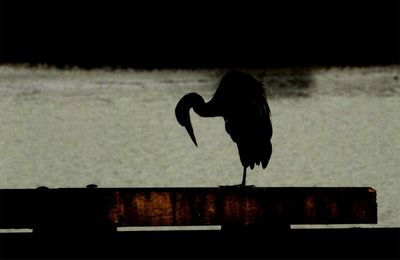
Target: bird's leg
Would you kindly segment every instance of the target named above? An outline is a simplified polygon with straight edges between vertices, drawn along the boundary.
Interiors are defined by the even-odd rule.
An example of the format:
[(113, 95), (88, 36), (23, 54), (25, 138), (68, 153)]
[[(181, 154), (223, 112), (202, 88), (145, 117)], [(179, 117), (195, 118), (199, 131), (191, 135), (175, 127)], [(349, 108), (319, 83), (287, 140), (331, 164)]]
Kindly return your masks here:
[(243, 176), (241, 186), (245, 186), (246, 184), (246, 167), (244, 167), (243, 174)]

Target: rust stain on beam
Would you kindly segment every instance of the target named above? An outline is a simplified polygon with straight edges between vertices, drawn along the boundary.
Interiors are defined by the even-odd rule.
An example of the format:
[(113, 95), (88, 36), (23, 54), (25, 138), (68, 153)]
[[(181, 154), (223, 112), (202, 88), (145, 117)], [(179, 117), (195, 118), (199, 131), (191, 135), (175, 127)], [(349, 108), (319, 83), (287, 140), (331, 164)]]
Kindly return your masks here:
[(109, 216), (113, 223), (124, 226), (137, 226), (192, 225), (212, 225), (216, 223), (217, 211), (217, 196), (214, 191), (205, 189), (201, 190), (181, 189), (169, 189), (163, 190), (157, 189), (156, 191), (146, 190), (140, 190), (133, 192), (130, 190), (121, 190), (115, 192), (114, 197), (118, 198), (110, 208)]
[(115, 226), (168, 226), (191, 225), (261, 225), (282, 222), (290, 224), (350, 224), (377, 223), (376, 189), (368, 188), (340, 188), (316, 188), (298, 187), (276, 188), (240, 188), (236, 187), (228, 188), (112, 188), (78, 189), (16, 190), (0, 190), (0, 228), (29, 228), (39, 224), (44, 225), (49, 222), (53, 225), (78, 224), (82, 226), (103, 223)]
[[(127, 226), (136, 225), (209, 225), (240, 224), (244, 225), (257, 224), (264, 224), (275, 221), (282, 221), (292, 224), (336, 224), (377, 223), (376, 200), (376, 191), (369, 188), (248, 188), (244, 189), (236, 188), (205, 188), (169, 189), (152, 191), (147, 197), (143, 197), (142, 191), (128, 190), (124, 191), (125, 200), (117, 202), (111, 209), (124, 208), (124, 212), (119, 212), (120, 217), (124, 222), (118, 224)], [(140, 201), (141, 207), (136, 206)], [(132, 200), (138, 202), (131, 203)]]

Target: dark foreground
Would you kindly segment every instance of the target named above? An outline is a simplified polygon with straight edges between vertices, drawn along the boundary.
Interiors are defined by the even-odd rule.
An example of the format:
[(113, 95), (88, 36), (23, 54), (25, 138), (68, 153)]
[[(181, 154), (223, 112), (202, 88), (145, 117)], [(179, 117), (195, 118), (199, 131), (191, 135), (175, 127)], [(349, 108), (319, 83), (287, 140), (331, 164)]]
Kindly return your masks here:
[(4, 233), (0, 235), (0, 259), (54, 259), (58, 258), (75, 259), (125, 259), (129, 258), (142, 259), (166, 259), (170, 258), (199, 259), (256, 259), (303, 259), (307, 258), (322, 259), (400, 259), (400, 228), (353, 228), (351, 229), (305, 229), (274, 231), (243, 231), (233, 230), (187, 231), (149, 231), (119, 232), (110, 234), (84, 235), (48, 235), (44, 237), (31, 233)]

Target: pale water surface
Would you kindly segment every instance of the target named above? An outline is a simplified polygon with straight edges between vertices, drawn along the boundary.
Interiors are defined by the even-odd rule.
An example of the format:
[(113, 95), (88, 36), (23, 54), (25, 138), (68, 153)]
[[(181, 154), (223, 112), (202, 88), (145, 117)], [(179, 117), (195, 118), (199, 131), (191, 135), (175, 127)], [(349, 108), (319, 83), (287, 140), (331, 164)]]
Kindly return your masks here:
[[(202, 187), (237, 184), (241, 181), (242, 170), (236, 146), (225, 132), (223, 118), (201, 118), (192, 113), (192, 120), (199, 147), (194, 146), (183, 128), (176, 121), (174, 111), (176, 103), (185, 94), (192, 91), (198, 92), (207, 100), (211, 98), (219, 81), (225, 70), (156, 70), (152, 71), (99, 69), (94, 70), (67, 69), (63, 70), (45, 67), (3, 66), (0, 71), (0, 188), (34, 188), (44, 185), (51, 188), (66, 187), (83, 187), (93, 182), (102, 187), (182, 187), (191, 186)], [(378, 190), (378, 227), (400, 227), (400, 66), (362, 68), (261, 69), (248, 71), (266, 84), (274, 129), (272, 158), (266, 171), (258, 168), (248, 173), (248, 183), (260, 186), (308, 186), (312, 187), (345, 186), (368, 186)]]

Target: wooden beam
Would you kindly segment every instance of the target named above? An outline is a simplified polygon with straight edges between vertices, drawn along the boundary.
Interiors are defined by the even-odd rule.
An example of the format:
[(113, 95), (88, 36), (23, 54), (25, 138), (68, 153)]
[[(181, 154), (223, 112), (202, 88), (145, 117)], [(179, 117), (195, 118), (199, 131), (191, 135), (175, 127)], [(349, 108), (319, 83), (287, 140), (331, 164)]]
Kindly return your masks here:
[(100, 226), (118, 227), (141, 226), (222, 225), (272, 225), (276, 223), (299, 224), (354, 224), (377, 223), (376, 190), (368, 187), (326, 187), (320, 188), (298, 187), (279, 187), (275, 188), (249, 187), (244, 188), (236, 187), (222, 187), (220, 188), (86, 188), (40, 189), (0, 190), (0, 228), (32, 228), (45, 227), (49, 228), (60, 227), (67, 229), (76, 227), (94, 229)]

